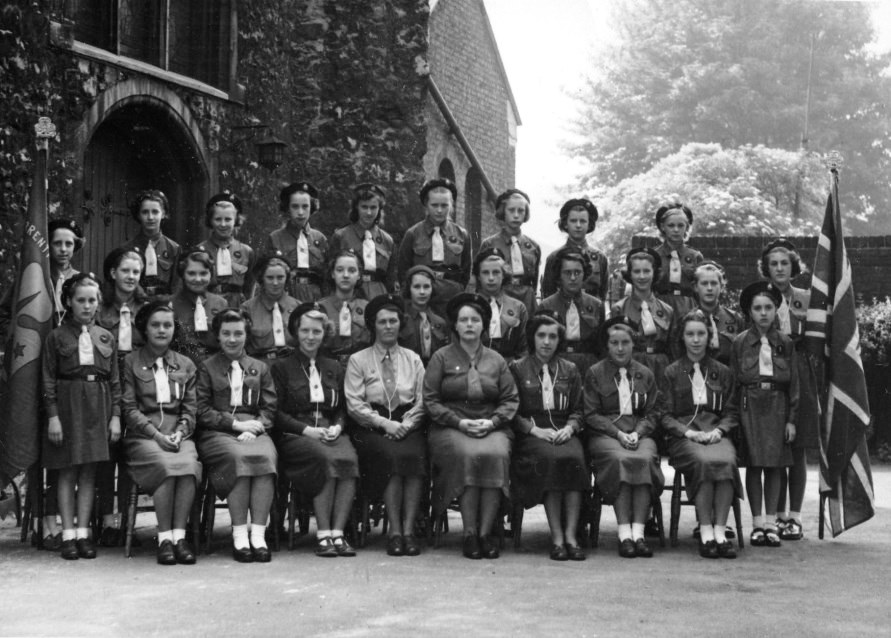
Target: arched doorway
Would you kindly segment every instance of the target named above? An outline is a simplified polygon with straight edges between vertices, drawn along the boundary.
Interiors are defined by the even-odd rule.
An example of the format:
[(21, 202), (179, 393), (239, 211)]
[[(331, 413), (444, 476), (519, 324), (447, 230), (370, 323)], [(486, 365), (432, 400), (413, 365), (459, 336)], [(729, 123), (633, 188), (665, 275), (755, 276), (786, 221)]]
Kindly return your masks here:
[(88, 242), (82, 267), (99, 275), (105, 255), (134, 236), (138, 228), (128, 209), (138, 191), (151, 188), (159, 189), (167, 195), (170, 205), (169, 217), (162, 230), (180, 244), (192, 245), (202, 237), (203, 220), (202, 206), (207, 194), (208, 171), (191, 138), (169, 109), (155, 98), (135, 96), (111, 112), (95, 129), (86, 148), (84, 159), (82, 210), (85, 234)]

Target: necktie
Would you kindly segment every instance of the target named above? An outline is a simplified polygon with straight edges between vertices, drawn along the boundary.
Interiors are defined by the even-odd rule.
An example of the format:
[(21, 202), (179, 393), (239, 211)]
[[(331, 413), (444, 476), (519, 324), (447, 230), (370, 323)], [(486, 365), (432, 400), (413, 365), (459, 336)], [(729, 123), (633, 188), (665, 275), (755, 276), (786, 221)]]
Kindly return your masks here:
[(489, 335), (490, 339), (501, 338), (502, 334), (501, 332), (500, 309), (496, 300), (493, 297), (490, 301), (490, 305), (492, 313), (489, 329)]
[(717, 326), (713, 315), (709, 314), (709, 319), (712, 332), (712, 335), (710, 339), (709, 347), (713, 350), (717, 350), (720, 348), (719, 335)]
[(305, 269), (309, 268), (309, 257), (307, 236), (302, 228), (298, 234), (297, 243), (297, 268), (301, 269)]
[(147, 276), (158, 276), (158, 269), (157, 254), (154, 245), (152, 241), (148, 241), (145, 251), (145, 261), (146, 265), (145, 274)]
[(681, 284), (681, 265), (678, 253), (675, 249), (671, 251), (669, 278), (670, 283), (675, 284)]
[(477, 365), (476, 361), (471, 361), (470, 367), (467, 374), (467, 400), (473, 402), (481, 401), (484, 397), (481, 381), (481, 378), (476, 366)]
[(618, 383), (620, 415), (633, 415), (632, 404), (632, 400), (630, 383), (627, 374), (627, 369), (623, 367), (619, 369), (619, 385)]
[(364, 268), (366, 272), (373, 272), (377, 270), (376, 259), (376, 252), (375, 243), (369, 230), (366, 230), (364, 236), (362, 252), (363, 256)]
[(542, 392), (542, 398), (543, 408), (546, 409), (551, 410), (555, 408), (554, 399), (554, 388), (548, 365), (546, 364), (542, 366), (542, 376), (541, 380)]
[(699, 362), (694, 362), (693, 365), (694, 371), (692, 381), (692, 389), (693, 405), (707, 405), (707, 397), (705, 379), (701, 370)]
[(171, 402), (171, 396), (168, 377), (163, 357), (158, 357), (153, 367), (156, 395), (156, 401), (159, 405)]
[(443, 262), (445, 258), (444, 251), (444, 246), (440, 227), (433, 227), (431, 258), (433, 262)]
[(339, 314), (339, 326), (338, 335), (345, 337), (350, 337), (352, 333), (352, 318), (349, 306), (347, 301), (344, 301)]
[(207, 316), (202, 297), (198, 296), (196, 300), (194, 315), (194, 328), (196, 332), (206, 332), (208, 329)]
[(58, 314), (64, 312), (64, 306), (62, 302), (62, 287), (65, 281), (65, 275), (60, 275), (56, 282), (54, 290), (54, 298), (55, 310)]
[(229, 405), (232, 407), (238, 407), (243, 405), (242, 399), (244, 379), (244, 372), (238, 361), (232, 361), (231, 365), (230, 380), (230, 400)]
[(315, 360), (311, 358), (309, 365), (310, 403), (324, 403), (324, 392), (322, 387), (320, 374), (315, 364)]
[(641, 301), (641, 326), (644, 335), (649, 336), (657, 334), (657, 329), (647, 301)]
[(132, 350), (132, 336), (131, 313), (130, 309), (126, 304), (122, 304), (119, 315), (118, 342), (118, 350), (124, 352), (128, 352)]
[(762, 376), (773, 376), (774, 373), (772, 359), (772, 351), (767, 336), (765, 335), (761, 337), (761, 345), (759, 353), (759, 374)]
[(577, 308), (574, 302), (571, 301), (566, 313), (566, 339), (570, 341), (576, 341), (580, 339), (580, 316)]
[(228, 247), (220, 247), (217, 252), (216, 261), (216, 274), (218, 277), (225, 276), (232, 276), (232, 264), (231, 253)]
[(389, 404), (393, 397), (396, 391), (396, 373), (392, 358), (388, 350), (383, 360), (382, 365), (382, 374), (385, 393)]
[(272, 311), (272, 326), (273, 330), (274, 346), (278, 347), (282, 347), (286, 345), (286, 341), (284, 331), (284, 326), (282, 313), (279, 304), (275, 302)]
[(510, 252), (511, 258), (511, 270), (513, 276), (522, 276), (524, 273), (522, 255), (517, 237), (511, 237), (511, 244)]
[(422, 351), (422, 355), (425, 359), (429, 358), (431, 354), (432, 342), (431, 326), (426, 312), (419, 312), (420, 322), (420, 330)]
[(91, 366), (95, 364), (94, 358), (93, 343), (89, 331), (88, 326), (82, 324), (82, 329), (78, 339), (78, 348), (79, 364), (82, 366)]
[(790, 313), (790, 308), (784, 296), (783, 298), (777, 312), (780, 330), (784, 334), (791, 335), (792, 331)]

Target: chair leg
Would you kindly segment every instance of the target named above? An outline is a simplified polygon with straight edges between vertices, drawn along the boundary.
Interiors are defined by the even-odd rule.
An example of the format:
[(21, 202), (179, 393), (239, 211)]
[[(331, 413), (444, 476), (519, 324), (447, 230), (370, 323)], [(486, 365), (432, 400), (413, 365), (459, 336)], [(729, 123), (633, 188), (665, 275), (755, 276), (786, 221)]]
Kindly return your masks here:
[(590, 519), (589, 540), (591, 548), (598, 548), (599, 544), (599, 537), (600, 525), (602, 514), (602, 497), (600, 491), (596, 485), (592, 488), (591, 497)]
[(653, 513), (659, 532), (659, 539), (660, 547), (664, 548), (666, 545), (665, 532), (663, 522), (663, 511), (660, 496), (654, 493), (652, 500)]
[(277, 487), (274, 482), (274, 493), (272, 503), (272, 507), (270, 508), (269, 523), (272, 527), (271, 549), (276, 552), (280, 551), (280, 529), (281, 525), (280, 520), (280, 513), (277, 504), (278, 500)]
[(739, 498), (734, 498), (732, 506), (736, 526), (736, 530), (738, 542), (738, 546), (741, 551), (744, 547), (744, 542), (742, 524), (741, 507)]
[(200, 552), (200, 545), (202, 501), (199, 491), (194, 498), (192, 504), (188, 526), (191, 531), (191, 543), (195, 550), (196, 554)]
[(524, 515), (524, 507), (522, 501), (516, 501), (513, 505), (511, 519), (511, 529), (513, 536), (514, 550), (521, 550), (521, 545), (522, 527)]
[(204, 522), (205, 544), (205, 553), (210, 554), (212, 547), (212, 541), (215, 518), (215, 506), (216, 496), (215, 491), (211, 482), (207, 481), (204, 493)]
[(138, 487), (135, 481), (132, 481), (128, 498), (128, 502), (126, 520), (124, 554), (126, 558), (131, 558), (132, 541), (135, 525), (136, 513), (138, 494)]
[(681, 490), (683, 489), (682, 480), (682, 474), (679, 470), (675, 469), (675, 475), (672, 488), (670, 530), (669, 534), (671, 547), (676, 547), (678, 544), (678, 530), (681, 507)]
[(358, 547), (363, 549), (366, 545), (371, 516), (369, 511), (370, 505), (367, 495), (362, 494), (359, 498), (359, 513), (358, 518), (360, 526), (358, 537)]
[(288, 485), (288, 549), (289, 551), (293, 550), (295, 543), (295, 524), (297, 516), (297, 502), (296, 504), (297, 495), (289, 482)]

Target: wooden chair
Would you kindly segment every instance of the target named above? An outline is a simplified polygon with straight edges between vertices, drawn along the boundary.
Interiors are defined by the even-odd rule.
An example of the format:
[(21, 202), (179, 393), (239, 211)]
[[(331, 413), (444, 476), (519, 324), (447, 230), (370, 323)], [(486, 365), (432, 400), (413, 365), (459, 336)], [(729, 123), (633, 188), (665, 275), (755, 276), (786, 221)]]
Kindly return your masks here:
[[(675, 475), (672, 489), (671, 506), (670, 533), (669, 533), (671, 546), (675, 548), (678, 544), (678, 530), (681, 506), (684, 505), (695, 505), (695, 503), (682, 495), (685, 493), (685, 486), (683, 473), (679, 470), (675, 469)], [(736, 534), (738, 542), (738, 546), (741, 551), (744, 547), (744, 543), (742, 529), (740, 499), (734, 496), (732, 503), (732, 509), (736, 525)]]
[[(153, 505), (140, 507), (138, 505), (139, 494), (147, 495), (131, 478), (128, 499), (128, 506), (126, 512), (122, 512), (122, 527), (125, 531), (124, 557), (131, 558), (132, 543), (137, 513), (154, 511)], [(200, 492), (196, 492), (193, 502), (188, 526), (191, 533), (192, 541), (197, 554), (199, 548), (201, 505)]]
[[(203, 535), (205, 553), (211, 553), (216, 510), (218, 507), (223, 508), (227, 507), (224, 499), (218, 499), (212, 482), (205, 476), (202, 482), (202, 486), (199, 492), (200, 497), (196, 496), (196, 500), (202, 503), (203, 516), (200, 528)], [(277, 501), (277, 487), (274, 481), (273, 505), (270, 509), (269, 525), (272, 529), (270, 549), (276, 552), (280, 550), (280, 528), (279, 511), (275, 505)]]
[[(591, 493), (591, 499), (588, 505), (589, 516), (587, 522), (589, 526), (589, 544), (591, 548), (597, 548), (599, 544), (600, 521), (602, 513), (603, 499), (595, 479), (594, 486)], [(662, 508), (660, 496), (654, 492), (651, 497), (651, 503), (653, 514), (659, 533), (659, 543), (660, 547), (664, 548), (666, 544), (665, 539)]]

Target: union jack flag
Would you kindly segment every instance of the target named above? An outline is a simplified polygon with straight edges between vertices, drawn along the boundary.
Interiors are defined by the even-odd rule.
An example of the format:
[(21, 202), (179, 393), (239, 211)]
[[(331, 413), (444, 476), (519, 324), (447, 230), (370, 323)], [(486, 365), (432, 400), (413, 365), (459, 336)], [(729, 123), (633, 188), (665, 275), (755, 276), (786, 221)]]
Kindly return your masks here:
[(860, 337), (855, 315), (855, 303), (850, 264), (846, 250), (838, 201), (838, 172), (834, 167), (831, 172), (831, 185), (814, 265), (810, 303), (807, 314), (806, 336), (811, 352), (824, 371), (822, 390), (822, 416), (820, 446), (821, 537), (823, 527), (824, 501), (828, 501), (829, 523), (833, 537), (871, 518), (875, 513), (874, 492), (865, 433), (870, 420), (866, 383), (860, 353)]

